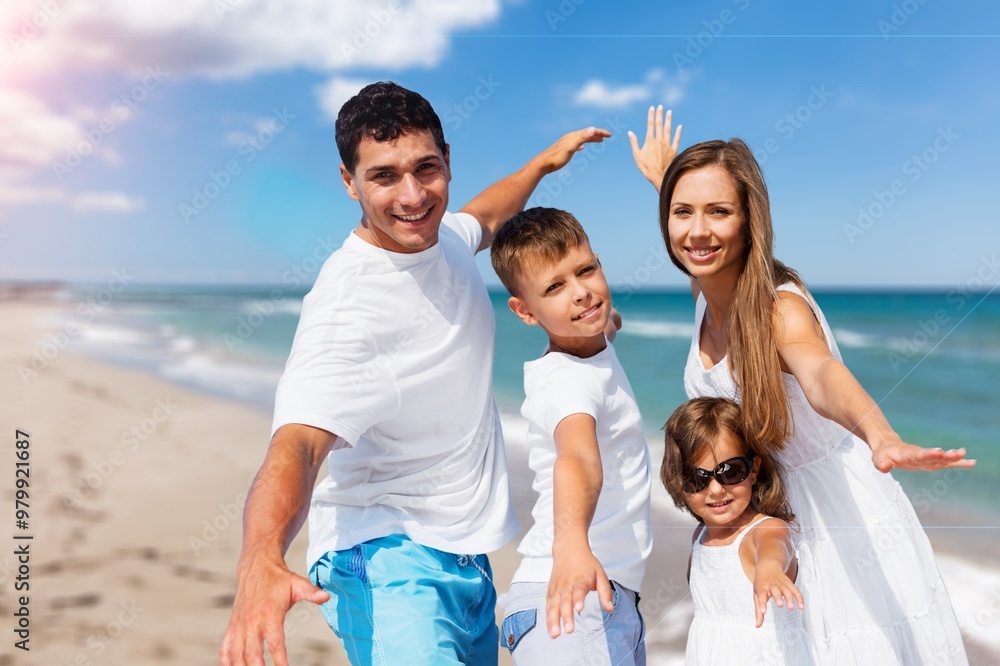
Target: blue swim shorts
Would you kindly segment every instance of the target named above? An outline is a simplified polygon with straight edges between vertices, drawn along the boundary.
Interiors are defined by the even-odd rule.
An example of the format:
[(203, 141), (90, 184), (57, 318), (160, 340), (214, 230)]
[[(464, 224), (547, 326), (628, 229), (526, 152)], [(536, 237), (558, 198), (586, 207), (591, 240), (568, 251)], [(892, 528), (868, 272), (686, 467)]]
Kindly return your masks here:
[(496, 594), (492, 580), (492, 572), (486, 555), (457, 555), (417, 544), (403, 534), (396, 534), (368, 541), (345, 550), (327, 552), (310, 568), (310, 580), (330, 593), (332, 598), (320, 607), (325, 618), (343, 644), (353, 666), (395, 666), (399, 664), (472, 664), (490, 666), (497, 665), (499, 633), (495, 621)]

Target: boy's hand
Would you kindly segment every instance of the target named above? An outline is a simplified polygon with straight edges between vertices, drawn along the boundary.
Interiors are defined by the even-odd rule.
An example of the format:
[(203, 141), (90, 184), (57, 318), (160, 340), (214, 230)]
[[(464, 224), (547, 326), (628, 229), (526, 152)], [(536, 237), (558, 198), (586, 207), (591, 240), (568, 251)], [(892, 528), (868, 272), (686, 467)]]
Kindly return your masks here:
[(672, 111), (668, 110), (664, 119), (663, 106), (659, 105), (655, 109), (651, 106), (648, 111), (646, 136), (642, 148), (638, 147), (638, 139), (632, 131), (628, 132), (634, 159), (639, 170), (653, 185), (659, 193), (665, 172), (677, 154), (682, 127), (678, 125), (671, 143)]
[(567, 634), (574, 632), (574, 614), (583, 611), (586, 596), (591, 591), (597, 591), (603, 608), (609, 612), (614, 611), (612, 588), (611, 584), (602, 566), (590, 550), (589, 545), (585, 542), (575, 547), (554, 548), (554, 563), (547, 593), (546, 616), (548, 631), (552, 638), (558, 637), (562, 626)]
[(573, 155), (581, 150), (588, 143), (602, 142), (606, 138), (610, 137), (611, 133), (607, 130), (594, 127), (589, 127), (584, 129), (575, 131), (564, 135), (548, 148), (535, 156), (532, 161), (542, 174), (548, 174), (563, 168), (572, 159)]
[(769, 599), (774, 598), (776, 605), (782, 607), (804, 609), (804, 604), (802, 594), (791, 580), (776, 562), (757, 562), (755, 577), (753, 583), (756, 620), (756, 627), (762, 627)]

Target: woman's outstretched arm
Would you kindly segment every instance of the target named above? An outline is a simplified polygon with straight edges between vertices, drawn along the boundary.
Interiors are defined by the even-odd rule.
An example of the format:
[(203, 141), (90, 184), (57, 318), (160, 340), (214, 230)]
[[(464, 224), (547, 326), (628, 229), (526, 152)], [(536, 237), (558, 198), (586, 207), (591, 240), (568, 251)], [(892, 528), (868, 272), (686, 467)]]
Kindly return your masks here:
[(801, 296), (779, 291), (774, 317), (776, 343), (784, 368), (795, 376), (811, 406), (821, 415), (836, 422), (865, 441), (871, 449), (873, 462), (880, 471), (887, 472), (894, 468), (913, 470), (935, 470), (952, 467), (972, 467), (976, 461), (965, 459), (965, 449), (945, 451), (939, 448), (926, 448), (904, 442), (892, 428), (877, 404), (843, 363), (833, 357), (824, 339), (822, 330), (809, 305)]

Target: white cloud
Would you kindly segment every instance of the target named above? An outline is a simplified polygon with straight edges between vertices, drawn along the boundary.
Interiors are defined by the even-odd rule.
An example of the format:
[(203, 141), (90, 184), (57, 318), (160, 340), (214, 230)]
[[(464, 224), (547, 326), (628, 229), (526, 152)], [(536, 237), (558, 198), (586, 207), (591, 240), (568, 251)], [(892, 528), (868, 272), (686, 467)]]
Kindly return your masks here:
[(17, 182), (4, 182), (0, 181), (0, 205), (23, 205), (57, 203), (68, 205), (78, 212), (89, 212), (100, 211), (114, 213), (129, 213), (145, 208), (145, 200), (116, 192), (87, 192), (76, 194), (59, 187), (35, 187)]
[(630, 85), (614, 88), (597, 79), (591, 79), (574, 95), (573, 102), (581, 106), (595, 106), (601, 108), (618, 108), (625, 107), (633, 102), (648, 99), (652, 93), (649, 87), (645, 85)]
[(149, 0), (49, 0), (62, 8), (46, 19), (43, 27), (32, 30), (31, 15), (39, 13), (39, 3), (22, 0), (5, 0), (0, 11), (0, 25), (11, 25), (13, 64), (31, 68), (96, 67), (138, 74), (147, 66), (159, 66), (176, 76), (198, 76), (216, 79), (236, 78), (297, 67), (326, 72), (371, 68), (398, 70), (436, 65), (449, 50), (451, 32), (485, 25), (500, 15), (500, 0), (422, 0), (418, 3), (396, 0), (362, 3), (349, 0)]
[[(84, 141), (96, 118), (94, 109), (81, 107), (62, 114), (51, 111), (42, 100), (17, 90), (10, 82), (83, 69), (123, 73), (137, 81), (146, 81), (153, 71), (172, 78), (197, 77), (219, 80), (298, 68), (335, 75), (316, 91), (318, 101), (328, 116), (335, 117), (340, 105), (361, 87), (360, 82), (334, 73), (374, 68), (393, 71), (436, 65), (448, 53), (451, 32), (483, 26), (500, 16), (501, 0), (381, 0), (369, 3), (337, 0), (1, 0), (0, 11), (0, 163), (17, 167), (0, 174), (0, 204), (13, 205), (51, 201), (63, 201), (78, 210), (132, 211), (141, 201), (118, 194), (73, 195), (60, 188), (26, 188), (21, 178), (48, 168)], [(112, 148), (102, 146), (101, 157), (114, 165), (122, 160)], [(232, 143), (240, 134), (231, 131), (225, 139)]]
[(47, 166), (54, 160), (62, 156), (67, 147), (82, 138), (84, 130), (75, 119), (51, 111), (43, 101), (27, 93), (0, 85), (0, 161), (9, 167), (16, 167), (27, 171), (40, 166)]
[(371, 81), (334, 77), (324, 84), (316, 87), (316, 93), (320, 106), (330, 120), (335, 120), (343, 104), (357, 93)]
[(141, 198), (130, 197), (124, 194), (115, 192), (105, 193), (99, 193), (89, 192), (73, 197), (71, 205), (75, 211), (83, 212), (101, 211), (119, 213), (130, 213), (145, 208), (145, 200)]
[(688, 76), (682, 73), (673, 79), (668, 79), (662, 70), (654, 69), (646, 74), (642, 83), (620, 85), (610, 84), (598, 79), (591, 79), (572, 95), (572, 102), (579, 106), (590, 106), (604, 109), (623, 108), (636, 102), (648, 100), (669, 105), (675, 104), (683, 99)]

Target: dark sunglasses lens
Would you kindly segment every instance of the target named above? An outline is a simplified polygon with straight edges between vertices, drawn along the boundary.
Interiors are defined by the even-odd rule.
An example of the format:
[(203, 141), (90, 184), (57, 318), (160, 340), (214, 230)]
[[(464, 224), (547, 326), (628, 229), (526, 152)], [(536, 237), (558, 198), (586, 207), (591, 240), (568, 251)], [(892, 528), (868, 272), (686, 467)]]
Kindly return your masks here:
[(700, 491), (706, 487), (709, 483), (710, 475), (703, 475), (697, 470), (693, 468), (684, 468), (683, 473), (683, 483), (684, 491), (688, 493), (695, 493)]
[(745, 458), (733, 458), (722, 463), (717, 470), (718, 477), (724, 484), (729, 485), (737, 484), (746, 479), (749, 474), (750, 466)]

